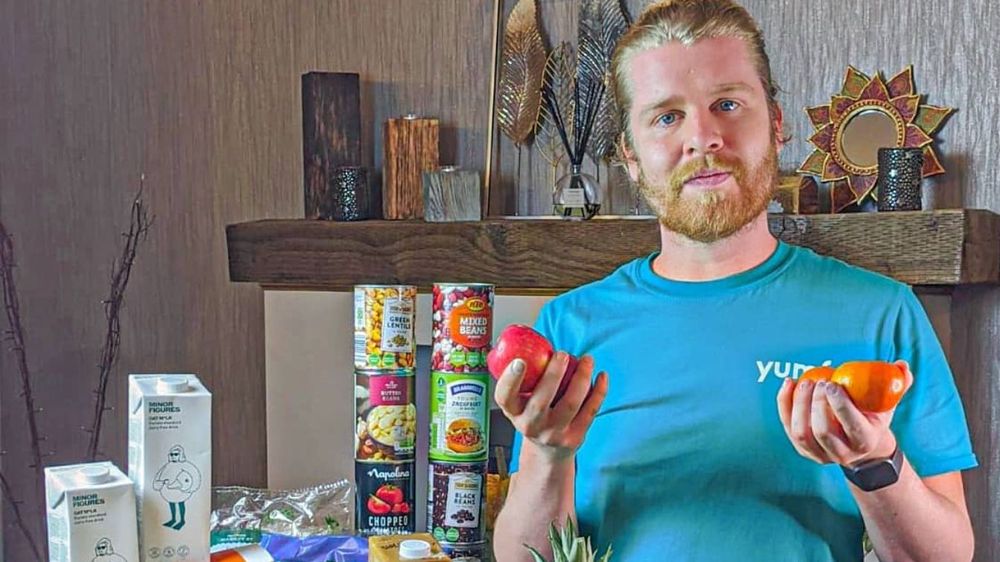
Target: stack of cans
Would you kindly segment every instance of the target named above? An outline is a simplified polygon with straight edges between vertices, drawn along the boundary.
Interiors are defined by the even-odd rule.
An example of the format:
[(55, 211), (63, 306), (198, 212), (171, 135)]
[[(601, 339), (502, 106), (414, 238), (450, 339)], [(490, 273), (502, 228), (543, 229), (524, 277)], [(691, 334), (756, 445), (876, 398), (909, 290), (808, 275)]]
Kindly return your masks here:
[(427, 529), (448, 553), (482, 553), (479, 560), (488, 560), (490, 551), (486, 542), (484, 516), (489, 443), (490, 376), (487, 369), (486, 358), (492, 339), (494, 286), (487, 284), (455, 284), (439, 283), (434, 285), (432, 297), (432, 350), (430, 384), (430, 426), (428, 480)]
[(415, 532), (415, 459), (417, 416), (415, 400), (415, 337), (416, 287), (403, 285), (360, 285), (355, 287), (354, 311), (355, 431), (356, 531), (362, 536), (406, 534)]

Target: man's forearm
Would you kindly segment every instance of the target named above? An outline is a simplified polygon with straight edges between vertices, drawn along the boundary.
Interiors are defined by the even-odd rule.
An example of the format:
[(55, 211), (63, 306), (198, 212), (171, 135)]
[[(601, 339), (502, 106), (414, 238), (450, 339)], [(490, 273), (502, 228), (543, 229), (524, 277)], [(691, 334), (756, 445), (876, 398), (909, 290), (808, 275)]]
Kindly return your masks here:
[[(533, 455), (522, 455), (519, 470), (512, 480), (507, 498), (497, 520), (494, 533), (494, 550), (497, 562), (531, 562), (530, 552), (522, 545), (529, 544), (551, 560), (551, 547), (548, 540), (549, 523), (555, 521), (562, 525), (569, 515), (575, 520), (574, 495), (574, 482), (575, 472), (573, 457), (554, 462), (543, 460)], [(524, 447), (530, 447), (531, 443), (525, 442)]]
[(851, 491), (859, 505), (870, 537), (881, 562), (893, 562), (933, 560), (937, 562), (968, 561), (972, 559), (974, 544), (973, 534), (966, 511), (929, 487), (905, 461), (898, 481), (888, 487), (872, 492), (865, 492), (849, 484)]

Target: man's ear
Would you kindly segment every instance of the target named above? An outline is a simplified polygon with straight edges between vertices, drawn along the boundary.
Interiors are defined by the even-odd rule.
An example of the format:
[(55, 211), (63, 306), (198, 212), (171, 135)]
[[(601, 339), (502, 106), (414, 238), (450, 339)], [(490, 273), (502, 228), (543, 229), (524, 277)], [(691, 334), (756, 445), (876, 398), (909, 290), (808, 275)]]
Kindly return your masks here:
[(621, 155), (629, 175), (633, 183), (638, 183), (639, 179), (639, 166), (638, 161), (634, 152), (626, 140), (624, 132), (619, 137), (618, 142)]
[(779, 153), (786, 143), (786, 138), (783, 129), (783, 113), (780, 105), (775, 102), (773, 121), (774, 132), (777, 145), (777, 149)]

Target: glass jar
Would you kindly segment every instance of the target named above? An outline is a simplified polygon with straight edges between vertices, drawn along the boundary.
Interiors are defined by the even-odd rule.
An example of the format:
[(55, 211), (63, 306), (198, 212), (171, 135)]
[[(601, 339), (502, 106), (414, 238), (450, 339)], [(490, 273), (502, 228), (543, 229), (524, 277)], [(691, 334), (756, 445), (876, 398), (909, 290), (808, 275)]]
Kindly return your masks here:
[(583, 220), (590, 219), (598, 213), (601, 204), (600, 185), (593, 176), (583, 173), (580, 165), (572, 165), (569, 172), (558, 179), (556, 183), (553, 198), (554, 214), (570, 220)]

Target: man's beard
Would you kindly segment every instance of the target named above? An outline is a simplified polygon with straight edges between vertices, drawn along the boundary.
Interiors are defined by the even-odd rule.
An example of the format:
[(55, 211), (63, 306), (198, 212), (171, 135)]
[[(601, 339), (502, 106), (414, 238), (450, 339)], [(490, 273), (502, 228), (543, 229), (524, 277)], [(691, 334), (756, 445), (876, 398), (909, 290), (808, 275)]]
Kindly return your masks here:
[[(710, 243), (729, 237), (757, 218), (767, 208), (776, 191), (778, 166), (776, 145), (772, 142), (762, 160), (750, 170), (737, 158), (712, 155), (690, 161), (672, 171), (667, 179), (660, 184), (650, 185), (640, 167), (639, 189), (666, 229), (701, 243)], [(737, 192), (712, 190), (693, 194), (683, 194), (684, 183), (698, 173), (706, 169), (722, 170), (730, 173), (738, 188)]]

